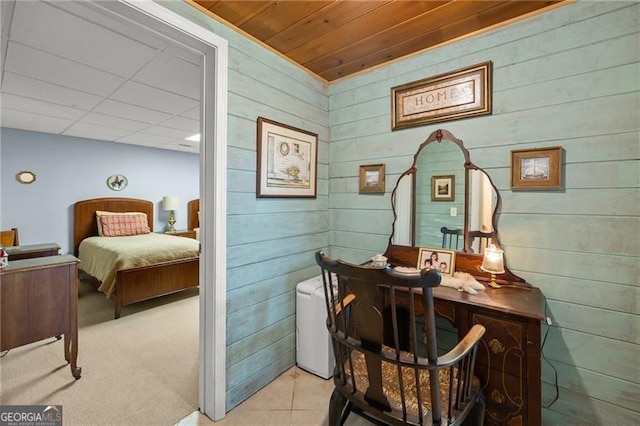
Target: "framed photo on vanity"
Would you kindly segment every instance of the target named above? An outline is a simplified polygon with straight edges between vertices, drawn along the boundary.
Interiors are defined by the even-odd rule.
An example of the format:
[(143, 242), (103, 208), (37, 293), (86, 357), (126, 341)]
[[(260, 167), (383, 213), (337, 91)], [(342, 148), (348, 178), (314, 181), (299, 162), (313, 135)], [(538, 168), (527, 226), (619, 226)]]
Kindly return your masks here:
[(420, 247), (418, 259), (417, 269), (437, 269), (443, 274), (452, 276), (455, 271), (455, 251), (438, 248)]
[(314, 133), (260, 117), (257, 122), (257, 197), (269, 197), (316, 198), (318, 135)]

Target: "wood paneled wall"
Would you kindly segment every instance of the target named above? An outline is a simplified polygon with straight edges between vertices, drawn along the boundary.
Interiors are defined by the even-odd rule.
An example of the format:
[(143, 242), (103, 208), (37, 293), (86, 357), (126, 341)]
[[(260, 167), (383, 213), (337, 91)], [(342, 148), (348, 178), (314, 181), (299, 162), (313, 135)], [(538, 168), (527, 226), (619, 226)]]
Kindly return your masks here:
[[(328, 99), (326, 86), (291, 64), (183, 2), (162, 2), (165, 6), (228, 40), (229, 44), (228, 151), (228, 173), (227, 324), (227, 410), (231, 409), (295, 364), (295, 290), (297, 283), (319, 274), (314, 257), (315, 250), (328, 247)], [(317, 199), (256, 199), (256, 121), (259, 116), (319, 134)]]
[[(554, 369), (558, 371), (559, 400), (543, 411), (544, 424), (636, 424), (640, 415), (640, 313), (640, 205), (639, 186), (640, 4), (633, 2), (578, 2), (498, 30), (442, 47), (375, 71), (335, 83), (330, 88), (329, 234), (332, 256), (360, 262), (385, 249), (391, 226), (390, 194), (400, 173), (411, 165), (413, 153), (432, 131), (443, 127), (465, 141), (473, 162), (488, 172), (504, 199), (498, 225), (509, 268), (545, 293), (551, 326), (544, 326), (543, 405), (550, 405), (555, 395)], [(391, 132), (390, 87), (432, 76), (489, 60), (493, 61), (493, 115)], [(565, 147), (564, 190), (515, 192), (510, 189), (510, 150), (562, 145)], [(358, 165), (386, 162), (387, 190), (384, 196), (358, 194)]]

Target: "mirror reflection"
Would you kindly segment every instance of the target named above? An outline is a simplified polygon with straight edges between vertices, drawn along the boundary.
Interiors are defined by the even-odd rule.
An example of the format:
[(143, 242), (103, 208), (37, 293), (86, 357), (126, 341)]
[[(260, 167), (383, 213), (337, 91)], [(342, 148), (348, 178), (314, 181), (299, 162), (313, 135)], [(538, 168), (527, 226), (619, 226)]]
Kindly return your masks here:
[(414, 163), (399, 179), (392, 197), (395, 218), (391, 242), (395, 244), (429, 247), (439, 247), (482, 254), (485, 247), (492, 243), (498, 244), (493, 237), (498, 234), (495, 225), (495, 213), (500, 201), (499, 195), (487, 174), (470, 161), (468, 152), (461, 141), (445, 130), (438, 130), (430, 135), (428, 139), (421, 145), (414, 159)]

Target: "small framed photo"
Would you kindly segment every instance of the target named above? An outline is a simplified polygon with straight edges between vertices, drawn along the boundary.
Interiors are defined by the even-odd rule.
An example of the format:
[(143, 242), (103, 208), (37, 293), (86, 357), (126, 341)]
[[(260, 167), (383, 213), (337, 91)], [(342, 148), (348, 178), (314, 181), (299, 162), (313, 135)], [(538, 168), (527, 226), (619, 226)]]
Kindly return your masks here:
[(256, 193), (257, 197), (300, 198), (316, 198), (318, 134), (310, 132), (260, 117), (257, 122), (257, 186)]
[(432, 181), (431, 198), (432, 201), (455, 201), (455, 175), (442, 175), (440, 176), (432, 176), (431, 183)]
[(417, 269), (436, 269), (443, 274), (452, 276), (455, 271), (455, 256), (456, 252), (452, 250), (448, 250), (437, 248), (420, 247), (418, 259)]
[(515, 150), (511, 151), (511, 188), (516, 190), (523, 189), (556, 189), (561, 188), (561, 180), (562, 146), (523, 150)]
[(375, 164), (373, 165), (360, 165), (359, 182), (359, 193), (385, 193), (385, 164)]

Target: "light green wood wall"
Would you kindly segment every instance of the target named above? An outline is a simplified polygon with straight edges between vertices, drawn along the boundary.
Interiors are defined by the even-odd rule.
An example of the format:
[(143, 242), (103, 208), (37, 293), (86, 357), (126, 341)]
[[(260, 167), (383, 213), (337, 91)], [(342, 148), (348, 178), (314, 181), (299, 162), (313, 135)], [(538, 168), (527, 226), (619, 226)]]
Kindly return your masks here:
[[(227, 259), (227, 410), (231, 409), (295, 364), (295, 287), (298, 282), (319, 274), (313, 254), (316, 250), (328, 247), (328, 167), (329, 135), (328, 98), (326, 85), (294, 65), (183, 2), (171, 1), (159, 3), (227, 40), (229, 44), (228, 151), (227, 234), (228, 238)], [(317, 199), (256, 199), (256, 120), (260, 116), (312, 132), (319, 135)]]
[[(391, 226), (390, 194), (400, 173), (410, 166), (413, 153), (432, 131), (442, 127), (463, 140), (473, 162), (489, 174), (502, 196), (503, 204), (498, 225), (509, 268), (542, 290), (547, 300), (547, 313), (553, 324), (544, 328), (543, 405), (549, 404), (555, 395), (554, 367), (558, 372), (559, 400), (549, 408), (543, 408), (544, 424), (637, 424), (640, 417), (640, 289), (639, 274), (640, 242), (640, 140), (640, 4), (636, 2), (585, 2), (571, 4), (474, 38), (460, 41), (330, 86), (329, 233), (332, 256), (360, 262), (385, 249)], [(489, 60), (493, 61), (493, 115), (391, 132), (390, 88)], [(516, 192), (510, 189), (510, 150), (563, 145), (565, 149), (564, 190)], [(386, 162), (387, 190), (384, 196), (358, 195), (358, 165)]]

